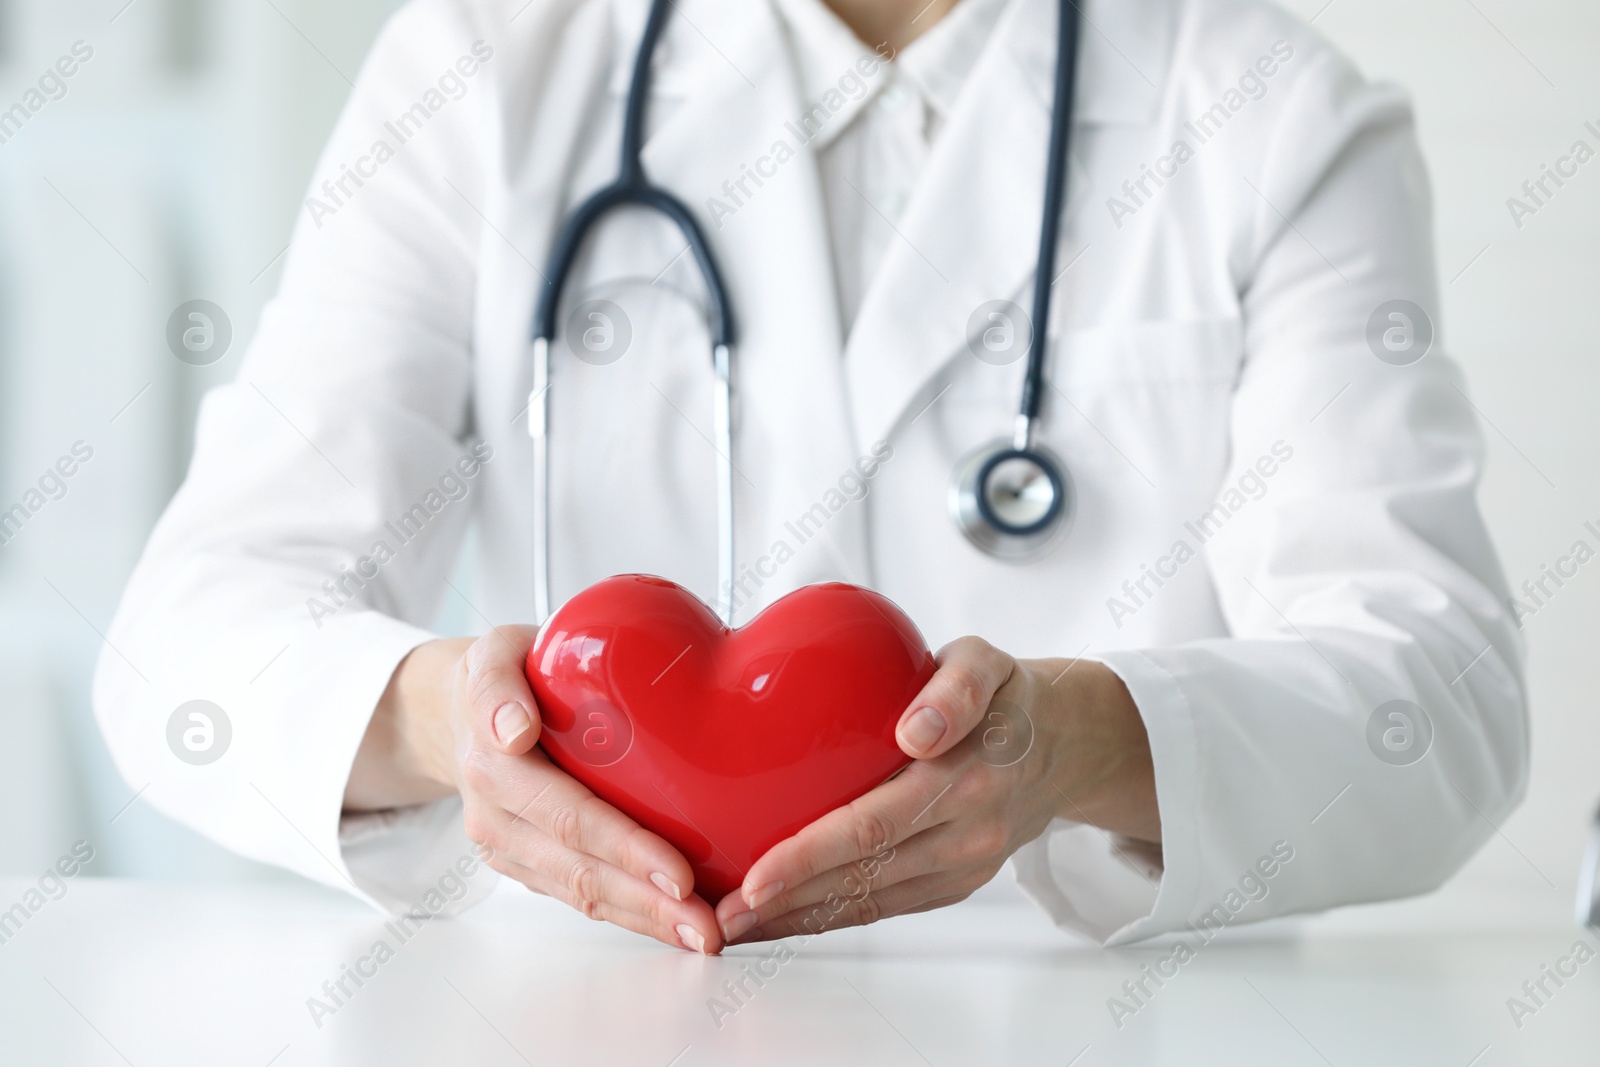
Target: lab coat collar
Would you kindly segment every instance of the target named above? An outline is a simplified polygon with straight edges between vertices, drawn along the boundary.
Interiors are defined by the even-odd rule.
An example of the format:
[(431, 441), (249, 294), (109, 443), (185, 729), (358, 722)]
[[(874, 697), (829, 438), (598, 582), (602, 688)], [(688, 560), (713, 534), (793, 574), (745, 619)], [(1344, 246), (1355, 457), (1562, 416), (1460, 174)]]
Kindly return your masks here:
[[(1171, 3), (1166, 0), (1082, 0), (1079, 69), (1075, 121), (1091, 124), (1145, 123), (1154, 120), (1175, 27)], [(1053, 87), (1057, 6), (1055, 0), (961, 0), (939, 24), (905, 50), (900, 63), (946, 117), (953, 109), (964, 85), (997, 20), (1014, 18), (1016, 35), (1013, 53), (1034, 88), (1034, 95), (1048, 107)], [(798, 39), (800, 84), (807, 99), (819, 99), (858, 58), (872, 53), (821, 0), (772, 0), (781, 24)], [(825, 139), (847, 124), (842, 122), (823, 135)], [(919, 62), (919, 43), (930, 59)]]
[(823, 101), (830, 92), (838, 93), (840, 76), (858, 68), (862, 60), (875, 76), (863, 79), (865, 90), (859, 97), (845, 96), (842, 109), (811, 141), (812, 150), (822, 150), (854, 121), (861, 110), (875, 98), (886, 81), (884, 63), (891, 50), (884, 44), (879, 51), (862, 42), (822, 0), (771, 0), (792, 47), (799, 82), (805, 101)]
[[(813, 15), (849, 38), (849, 31), (828, 11), (805, 11), (810, 0), (760, 0), (730, 5), (717, 0), (678, 0), (657, 60), (655, 90), (661, 96), (700, 98), (703, 110), (715, 114), (719, 94), (746, 92), (767, 77), (787, 78), (804, 99), (815, 84), (832, 84), (839, 71), (797, 71), (784, 46), (785, 19)], [(1156, 119), (1181, 4), (1171, 0), (1081, 0), (1080, 50), (1074, 121), (1085, 124), (1144, 124)], [(1057, 0), (1002, 0), (1001, 27), (989, 37), (990, 52), (996, 36), (1006, 36), (1006, 49), (1034, 98), (1048, 113), (1054, 77)], [(649, 0), (618, 0), (616, 44), (623, 56), (631, 57), (643, 25)], [(613, 63), (611, 90), (625, 94), (632, 63)], [(696, 62), (682, 62), (680, 53), (693, 53)], [(669, 124), (664, 121), (654, 125), (659, 133)]]
[[(892, 58), (897, 73), (914, 84), (942, 122), (954, 110), (962, 87), (985, 46), (1005, 8), (1016, 0), (963, 0), (941, 20), (896, 55), (886, 42), (864, 44), (822, 0), (772, 0), (793, 42), (806, 100), (816, 101), (837, 90), (841, 72), (850, 71), (861, 59), (876, 64)], [(844, 131), (889, 79), (880, 76), (868, 80), (861, 98), (847, 100), (844, 109), (811, 143), (821, 150)]]
[[(1076, 123), (1097, 125), (1147, 124), (1156, 120), (1183, 2), (1176, 0), (1077, 0), (1080, 16), (1080, 46), (1074, 108)], [(1047, 114), (1053, 90), (1057, 21), (1055, 0), (1014, 0), (1011, 24), (1011, 49)]]
[[(892, 246), (863, 301), (848, 342), (841, 336), (825, 212), (814, 157), (804, 148), (731, 217), (707, 227), (721, 257), (740, 322), (742, 364), (765, 358), (799, 360), (817, 370), (816, 360), (843, 347), (854, 438), (863, 447), (888, 435), (943, 367), (965, 350), (969, 316), (983, 302), (1000, 299), (1028, 305), (1024, 290), (1035, 264), (1055, 59), (1056, 0), (1011, 0), (972, 70), (903, 219), (904, 239)], [(802, 108), (803, 80), (794, 65), (773, 0), (735, 4), (711, 0), (678, 0), (661, 50), (644, 159), (647, 170), (697, 208), (713, 211), (712, 197), (732, 205), (723, 185), (770, 151)], [(1155, 119), (1179, 6), (1168, 0), (1080, 0), (1083, 14), (1075, 124), (1144, 124)], [(619, 2), (618, 45), (631, 55), (647, 4)], [(1063, 227), (1081, 210), (1087, 196), (1082, 167), (1072, 160)], [(785, 325), (782, 338), (769, 336), (767, 314)], [(615, 66), (625, 91), (627, 62)], [(1069, 263), (1073, 250), (1065, 248), (1057, 266)], [(782, 248), (782, 264), (774, 265), (774, 248)]]
[(1018, 0), (961, 0), (944, 18), (905, 48), (896, 61), (903, 73), (919, 87), (925, 98), (944, 121), (955, 110), (962, 90), (1006, 9)]
[[(903, 238), (893, 243), (867, 291), (846, 344), (846, 370), (854, 429), (861, 443), (886, 438), (900, 421), (916, 418), (939, 393), (939, 373), (966, 352), (973, 314), (989, 301), (1011, 301), (1027, 313), (1032, 301), (1026, 291), (1036, 265), (1054, 74), (1056, 25), (1054, 0), (1012, 0), (969, 78), (956, 108), (939, 137), (899, 227)], [(1091, 196), (1080, 161), (1084, 126), (1153, 122), (1159, 106), (1161, 77), (1172, 32), (1165, 0), (1092, 0), (1084, 5), (1075, 126), (1057, 268), (1059, 274), (1081, 250), (1070, 245), (1071, 224)], [(1010, 432), (1009, 412), (996, 411), (995, 436)]]

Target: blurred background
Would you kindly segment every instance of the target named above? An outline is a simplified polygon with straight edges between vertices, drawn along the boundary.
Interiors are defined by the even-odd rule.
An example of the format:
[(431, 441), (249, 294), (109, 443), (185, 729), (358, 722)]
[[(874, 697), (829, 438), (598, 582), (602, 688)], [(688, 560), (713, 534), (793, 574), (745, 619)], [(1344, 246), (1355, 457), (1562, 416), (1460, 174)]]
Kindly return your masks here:
[[(94, 452), (66, 489), (0, 544), (0, 874), (37, 875), (78, 837), (94, 840), (99, 855), (89, 873), (185, 879), (286, 877), (233, 857), (143, 806), (112, 768), (89, 711), (91, 671), (126, 577), (187, 465), (196, 403), (206, 388), (232, 377), (276, 279), (314, 161), (378, 28), (400, 0), (0, 0), (0, 512), (11, 507), (80, 440)], [(1399, 82), (1412, 92), (1434, 183), (1444, 345), (1466, 368), (1490, 450), (1483, 502), (1513, 588), (1539, 575), (1600, 520), (1600, 358), (1600, 157), (1584, 164), (1529, 215), (1507, 205), (1581, 139), (1600, 153), (1600, 5), (1588, 0), (1293, 0), (1286, 5), (1350, 53), (1370, 77)], [(1570, 914), (1579, 858), (1600, 792), (1600, 653), (1600, 561), (1590, 563), (1526, 620), (1533, 706), (1533, 777), (1529, 798), (1443, 896), (1466, 901), (1478, 890), (1510, 891), (1541, 913)], [(165, 336), (173, 310), (194, 298), (219, 304), (234, 331), (228, 354), (208, 367), (174, 359)], [(29, 91), (77, 45), (77, 70), (31, 111)], [(467, 619), (445, 619), (441, 629), (467, 633)]]

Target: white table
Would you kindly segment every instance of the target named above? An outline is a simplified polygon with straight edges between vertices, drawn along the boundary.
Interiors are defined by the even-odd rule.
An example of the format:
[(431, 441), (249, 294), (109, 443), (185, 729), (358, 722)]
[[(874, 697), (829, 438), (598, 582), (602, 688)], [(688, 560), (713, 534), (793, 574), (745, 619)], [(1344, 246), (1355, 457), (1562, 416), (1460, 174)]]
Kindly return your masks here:
[[(307, 885), (170, 885), (80, 877), (0, 946), (0, 1062), (9, 1065), (396, 1065), (788, 1065), (1225, 1065), (1471, 1067), (1600, 1065), (1600, 960), (1589, 962), (1517, 1029), (1505, 1004), (1522, 984), (1591, 933), (1499, 908), (1458, 929), (1386, 931), (1354, 910), (1298, 927), (1235, 931), (1206, 947), (1118, 1030), (1106, 1002), (1164, 949), (1102, 950), (1075, 942), (1026, 905), (978, 902), (811, 940), (717, 1025), (707, 1002), (768, 948), (747, 945), (711, 960), (657, 946), (520, 891), (501, 892), (459, 920), (432, 922), (405, 943), (318, 1028), (306, 1002), (385, 933), (381, 918), (337, 894)], [(30, 883), (0, 879), (0, 908), (19, 898)]]

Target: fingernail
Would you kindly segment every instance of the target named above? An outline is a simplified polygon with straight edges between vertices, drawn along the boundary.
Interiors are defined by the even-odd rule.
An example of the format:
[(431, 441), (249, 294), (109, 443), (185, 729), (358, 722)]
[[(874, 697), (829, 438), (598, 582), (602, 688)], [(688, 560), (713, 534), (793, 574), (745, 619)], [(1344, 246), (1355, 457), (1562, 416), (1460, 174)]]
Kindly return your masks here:
[(660, 872), (654, 872), (649, 876), (651, 881), (661, 890), (680, 902), (683, 898), (681, 890), (676, 883)]
[(745, 911), (735, 915), (722, 924), (722, 928), (725, 942), (731, 942), (748, 932), (758, 923), (758, 915), (753, 911)]
[(698, 953), (705, 954), (705, 940), (698, 930), (688, 924), (678, 924), (675, 928), (685, 948)]
[(775, 881), (766, 884), (745, 895), (745, 900), (750, 909), (755, 909), (776, 897), (784, 888), (784, 881)]
[(912, 714), (910, 718), (901, 726), (900, 734), (903, 742), (914, 751), (921, 752), (929, 750), (944, 736), (947, 726), (944, 718), (939, 711), (931, 707), (923, 707)]
[(530, 728), (530, 718), (520, 703), (512, 701), (501, 705), (494, 714), (493, 721), (494, 730), (499, 743), (503, 747), (509, 744)]

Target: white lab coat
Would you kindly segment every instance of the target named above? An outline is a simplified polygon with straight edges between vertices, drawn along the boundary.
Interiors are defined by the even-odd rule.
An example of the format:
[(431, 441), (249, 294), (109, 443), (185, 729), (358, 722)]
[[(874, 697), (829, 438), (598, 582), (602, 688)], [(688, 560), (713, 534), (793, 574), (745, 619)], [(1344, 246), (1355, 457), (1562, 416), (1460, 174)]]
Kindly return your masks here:
[[(841, 331), (817, 174), (785, 125), (809, 108), (769, 1), (680, 0), (663, 42), (643, 159), (650, 175), (692, 205), (715, 244), (737, 312), (738, 558), (751, 569), (741, 619), (795, 586), (835, 578), (874, 586), (902, 605), (933, 645), (973, 633), (1020, 657), (1092, 655), (1124, 678), (1149, 729), (1164, 838), (1158, 857), (1120, 846), (1095, 829), (1059, 822), (1014, 858), (1021, 885), (1062, 924), (1116, 943), (1178, 929), (1223, 905), (1238, 922), (1429, 890), (1458, 869), (1524, 792), (1527, 752), (1520, 642), (1475, 497), (1483, 451), (1461, 374), (1439, 347), (1408, 367), (1379, 361), (1365, 337), (1373, 310), (1394, 298), (1437, 309), (1428, 187), (1404, 94), (1368, 83), (1307, 26), (1259, 0), (1092, 0), (1087, 6), (1041, 435), (1069, 464), (1081, 501), (1072, 533), (1047, 558), (1020, 566), (979, 555), (948, 521), (945, 490), (958, 456), (1011, 428), (1023, 363), (991, 365), (968, 351), (968, 318), (986, 300), (1029, 301), (1045, 163), (1056, 4), (1014, 0), (974, 68), (848, 336)], [(444, 597), (467, 597), (483, 624), (531, 620), (530, 323), (544, 259), (566, 210), (616, 172), (621, 106), (644, 0), (414, 0), (381, 35), (314, 178), (281, 284), (234, 382), (204, 399), (192, 468), (132, 578), (97, 674), (96, 711), (122, 772), (150, 803), (231, 848), (399, 909), (420, 900), (467, 846), (456, 801), (341, 821), (339, 800), (369, 715), (399, 659), (421, 640)], [(616, 216), (581, 259), (567, 301), (607, 298), (626, 311), (632, 344), (616, 363), (583, 363), (558, 344), (553, 389), (554, 602), (613, 572), (658, 572), (714, 600), (716, 519), (710, 364), (698, 281), (677, 234), (653, 216)], [(165, 730), (174, 708), (193, 698), (216, 702), (233, 724), (230, 751), (207, 767), (174, 759)], [(1395, 698), (1423, 706), (1435, 731), (1428, 754), (1408, 767), (1379, 760), (1368, 740), (1372, 712)], [(376, 573), (330, 618), (308, 606), (343, 569)], [(471, 519), (479, 532), (476, 590), (446, 584)], [(891, 452), (859, 501), (849, 472), (876, 443)], [(481, 40), (493, 55), (436, 95), (429, 92)], [(723, 186), (748, 166), (769, 174), (734, 203)], [(391, 124), (407, 111), (428, 121), (401, 146)], [(791, 524), (821, 504), (806, 539)], [(476, 441), (488, 462), (457, 467)], [(394, 558), (363, 564), (383, 540)]]

